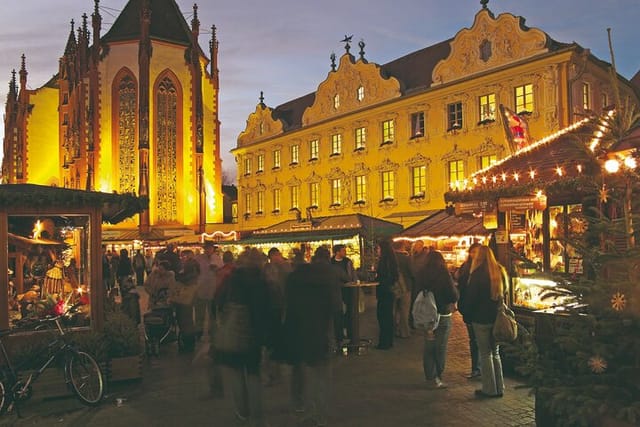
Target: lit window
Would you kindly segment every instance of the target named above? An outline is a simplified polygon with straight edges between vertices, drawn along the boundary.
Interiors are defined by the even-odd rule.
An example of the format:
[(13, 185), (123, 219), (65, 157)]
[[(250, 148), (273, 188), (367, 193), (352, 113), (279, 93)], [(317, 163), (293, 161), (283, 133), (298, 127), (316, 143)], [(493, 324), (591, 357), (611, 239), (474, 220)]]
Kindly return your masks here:
[(314, 183), (310, 183), (309, 187), (310, 193), (310, 206), (314, 207), (318, 207), (319, 205), (319, 183), (315, 182)]
[(582, 98), (583, 110), (587, 110), (591, 109), (591, 92), (589, 83), (584, 82), (582, 86)]
[(318, 139), (314, 139), (309, 142), (310, 160), (317, 160), (319, 157), (319, 141)]
[(382, 144), (386, 144), (394, 142), (395, 136), (395, 132), (394, 121), (392, 120), (387, 120), (382, 122)]
[(291, 209), (295, 208), (299, 208), (299, 185), (295, 185), (290, 187), (291, 208)]
[(273, 192), (273, 203), (274, 211), (278, 211), (279, 212), (281, 208), (281, 190), (279, 189), (274, 189)]
[(277, 169), (281, 167), (281, 150), (278, 149), (273, 151), (273, 169)]
[(245, 160), (244, 158), (244, 175), (250, 175), (251, 173), (251, 160), (250, 158), (246, 158)]
[(463, 109), (462, 102), (455, 102), (447, 105), (447, 131), (457, 130), (463, 128)]
[(412, 197), (424, 197), (426, 193), (426, 166), (424, 165), (412, 167)]
[(449, 186), (459, 182), (463, 181), (465, 177), (464, 172), (464, 162), (461, 160), (457, 160), (453, 161), (449, 161), (448, 165), (449, 179)]
[(296, 145), (291, 146), (291, 164), (298, 164), (299, 162), (299, 145), (296, 144)]
[(362, 127), (358, 128), (356, 128), (355, 133), (355, 149), (358, 150), (364, 149), (366, 145), (366, 128)]
[(360, 175), (355, 177), (355, 196), (356, 202), (366, 202), (367, 184), (366, 175)]
[(416, 138), (424, 136), (425, 132), (424, 121), (424, 112), (419, 112), (411, 114), (411, 138)]
[(238, 206), (237, 202), (235, 202), (231, 204), (231, 222), (233, 223), (237, 223), (238, 221)]
[(335, 134), (333, 135), (332, 136), (332, 148), (331, 155), (337, 155), (341, 153), (342, 151), (342, 135), (340, 134)]
[(333, 102), (334, 109), (338, 109), (340, 106), (340, 98), (339, 94), (335, 94), (337, 95), (334, 95)]
[(525, 112), (530, 113), (534, 111), (534, 105), (533, 84), (526, 84), (515, 88), (515, 101), (516, 113), (519, 114)]
[(258, 191), (257, 194), (257, 199), (256, 214), (260, 214), (264, 212), (264, 191)]
[(487, 94), (479, 97), (479, 121), (482, 122), (486, 121), (495, 120), (496, 103), (496, 99), (495, 94)]
[(247, 193), (245, 195), (245, 214), (250, 214), (251, 212), (251, 194)]
[(341, 179), (335, 179), (331, 180), (331, 205), (334, 206), (341, 205), (342, 201), (342, 188), (341, 183), (342, 185)]
[(263, 172), (264, 170), (264, 165), (265, 159), (264, 154), (261, 154), (257, 156), (257, 172)]
[(382, 189), (382, 200), (391, 200), (395, 199), (395, 175), (394, 171), (385, 171), (381, 173)]
[(484, 155), (479, 157), (479, 159), (478, 163), (479, 169), (483, 169), (487, 168), (491, 166), (497, 162), (497, 157), (494, 153), (493, 155)]
[(363, 86), (359, 86), (357, 90), (357, 100), (361, 102), (362, 101), (364, 100), (365, 94), (365, 90)]

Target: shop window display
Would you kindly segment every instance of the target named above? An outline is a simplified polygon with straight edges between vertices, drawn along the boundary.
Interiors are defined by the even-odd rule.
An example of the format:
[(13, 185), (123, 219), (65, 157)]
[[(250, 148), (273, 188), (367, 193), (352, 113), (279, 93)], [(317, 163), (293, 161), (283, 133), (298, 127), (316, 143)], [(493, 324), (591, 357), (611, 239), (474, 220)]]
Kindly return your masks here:
[(82, 302), (81, 315), (74, 317), (74, 326), (90, 326), (90, 301), (89, 294), (91, 290), (89, 264), (89, 215), (46, 216), (20, 215), (9, 215), (8, 220), (8, 300), (9, 326), (13, 325), (15, 321), (28, 317), (40, 317), (64, 313), (69, 306)]

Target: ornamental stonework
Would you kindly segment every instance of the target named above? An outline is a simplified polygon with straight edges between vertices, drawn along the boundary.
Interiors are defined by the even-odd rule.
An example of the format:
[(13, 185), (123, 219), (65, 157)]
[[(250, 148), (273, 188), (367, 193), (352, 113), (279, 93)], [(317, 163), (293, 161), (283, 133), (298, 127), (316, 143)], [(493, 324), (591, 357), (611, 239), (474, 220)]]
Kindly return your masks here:
[(434, 85), (446, 83), (527, 58), (542, 54), (547, 52), (547, 35), (538, 29), (528, 28), (524, 25), (524, 18), (504, 13), (495, 18), (490, 11), (484, 9), (477, 13), (472, 29), (466, 28), (458, 32), (451, 44), (451, 51), (449, 57), (439, 62), (434, 68), (432, 76)]
[(247, 124), (244, 131), (238, 136), (238, 147), (244, 146), (253, 142), (283, 133), (283, 124), (278, 120), (273, 119), (273, 109), (262, 104), (258, 104), (254, 113), (250, 114), (247, 120)]
[[(391, 77), (387, 78), (383, 77), (380, 66), (361, 60), (355, 61), (353, 56), (345, 53), (340, 60), (339, 68), (334, 72), (330, 72), (326, 80), (319, 85), (317, 90), (314, 104), (306, 109), (303, 115), (302, 122), (305, 126), (359, 109), (401, 96), (400, 83), (396, 78)], [(363, 98), (359, 99), (358, 90), (363, 87)]]

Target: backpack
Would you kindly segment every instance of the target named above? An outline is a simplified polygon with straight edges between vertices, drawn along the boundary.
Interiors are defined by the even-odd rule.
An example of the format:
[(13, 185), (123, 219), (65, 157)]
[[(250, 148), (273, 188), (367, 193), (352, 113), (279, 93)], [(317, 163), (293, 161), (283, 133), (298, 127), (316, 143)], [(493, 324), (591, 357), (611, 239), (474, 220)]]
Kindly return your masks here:
[(414, 324), (416, 328), (432, 331), (438, 327), (440, 316), (438, 313), (434, 295), (433, 292), (426, 290), (422, 290), (417, 296), (414, 302), (412, 312)]

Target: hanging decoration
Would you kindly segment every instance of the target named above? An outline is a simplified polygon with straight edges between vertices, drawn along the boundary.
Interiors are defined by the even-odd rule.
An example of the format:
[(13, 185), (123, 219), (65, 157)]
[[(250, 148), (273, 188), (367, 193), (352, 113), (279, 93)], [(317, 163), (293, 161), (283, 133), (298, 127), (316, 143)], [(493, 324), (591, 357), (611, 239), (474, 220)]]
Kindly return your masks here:
[(609, 190), (607, 189), (605, 184), (604, 183), (599, 191), (599, 201), (604, 204), (605, 204), (608, 202), (609, 196)]
[(514, 153), (530, 145), (532, 141), (529, 132), (528, 123), (526, 119), (502, 104), (499, 107), (501, 113), (506, 135), (509, 142), (512, 153)]
[(597, 354), (596, 356), (592, 356), (588, 361), (588, 365), (592, 372), (596, 374), (601, 374), (605, 372), (607, 368), (607, 361)]
[(611, 305), (614, 310), (619, 312), (624, 310), (624, 309), (626, 305), (626, 299), (624, 294), (620, 292), (617, 292), (612, 296), (611, 301)]

